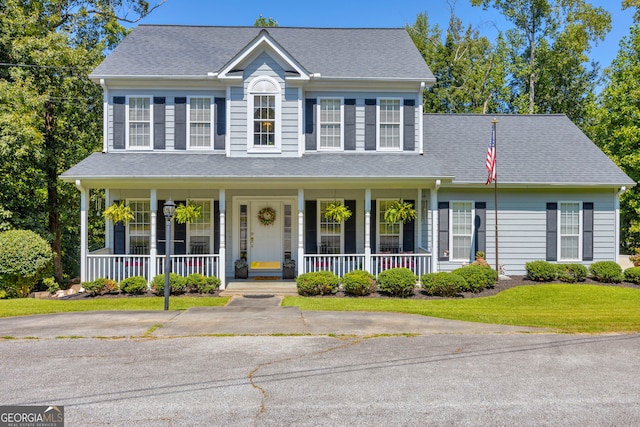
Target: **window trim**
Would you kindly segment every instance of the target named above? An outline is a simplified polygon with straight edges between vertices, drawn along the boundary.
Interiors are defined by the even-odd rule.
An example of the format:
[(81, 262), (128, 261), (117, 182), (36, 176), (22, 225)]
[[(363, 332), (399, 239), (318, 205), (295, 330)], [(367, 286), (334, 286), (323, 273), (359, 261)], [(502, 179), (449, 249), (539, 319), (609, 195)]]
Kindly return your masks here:
[[(283, 92), (280, 84), (273, 78), (269, 76), (257, 76), (250, 81), (247, 87), (246, 95), (247, 99), (247, 153), (281, 153), (282, 127), (282, 100)], [(254, 110), (255, 96), (274, 96), (275, 102), (275, 119), (274, 142), (273, 146), (259, 146), (254, 145)], [(254, 89), (257, 85), (264, 81), (271, 83), (276, 89), (276, 91), (258, 91)]]
[[(336, 201), (344, 203), (344, 199), (338, 198), (318, 198), (316, 207), (317, 211), (316, 226), (316, 232), (318, 248), (320, 247), (322, 240), (322, 236), (334, 236), (337, 234), (323, 234), (321, 231), (321, 223), (324, 216), (322, 212), (322, 203), (326, 202), (330, 203)], [(340, 250), (339, 254), (344, 254), (344, 237), (345, 231), (344, 222), (340, 223)], [(326, 255), (332, 255), (331, 253)], [(319, 250), (318, 253), (321, 254)]]
[[(475, 219), (475, 202), (472, 200), (450, 200), (449, 203), (449, 261), (456, 262), (468, 262), (471, 260), (473, 248), (473, 239), (476, 231), (474, 217)], [(470, 238), (470, 250), (468, 256), (465, 258), (454, 258), (454, 224), (453, 220), (454, 210), (454, 204), (461, 203), (470, 204), (471, 207), (470, 212), (471, 229)]]
[[(392, 202), (398, 200), (397, 198), (377, 198), (376, 201), (376, 241), (375, 243), (376, 253), (380, 253), (380, 239), (382, 235), (380, 231), (380, 226), (381, 222), (379, 218), (384, 217), (384, 212), (381, 207), (381, 202)], [(403, 251), (404, 224), (399, 220), (398, 247), (398, 253)], [(385, 234), (385, 236), (394, 236), (391, 234)]]
[[(149, 229), (147, 233), (143, 233), (137, 232), (133, 234), (131, 232), (131, 228), (134, 221), (129, 221), (126, 225), (125, 250), (126, 254), (131, 255), (141, 255), (139, 254), (131, 254), (131, 237), (141, 236), (148, 238), (148, 245), (147, 250), (150, 251), (151, 243), (151, 200), (147, 198), (128, 198), (124, 200), (127, 206), (131, 206), (131, 203), (147, 203), (149, 208), (147, 212), (149, 216)], [(147, 252), (143, 255), (149, 255), (149, 252)], [(135, 216), (135, 212), (133, 212)]]
[[(325, 96), (323, 97), (318, 97), (316, 106), (317, 110), (318, 125), (317, 147), (317, 151), (344, 151), (344, 130), (345, 126), (344, 113), (344, 97), (335, 97)], [(323, 123), (322, 118), (322, 100), (326, 100), (337, 101), (340, 103), (340, 119), (339, 123), (340, 127), (340, 147), (322, 147), (322, 127)]]
[[(214, 114), (215, 108), (213, 96), (200, 96), (194, 95), (192, 96), (187, 96), (186, 109), (186, 119), (187, 123), (186, 130), (186, 145), (187, 150), (199, 151), (206, 150), (213, 150), (214, 144), (214, 137), (215, 133), (214, 128), (215, 125), (214, 120)], [(210, 130), (209, 135), (209, 146), (195, 147), (191, 146), (191, 123), (192, 125), (191, 116), (191, 99), (208, 99), (209, 101), (210, 112), (209, 117)]]
[[(583, 255), (583, 202), (581, 201), (569, 200), (557, 201), (557, 258), (558, 262), (577, 261), (582, 261)], [(577, 258), (562, 258), (562, 237), (564, 236), (562, 232), (562, 206), (567, 204), (578, 205), (578, 244), (577, 248), (578, 256)], [(569, 237), (574, 235), (565, 235)]]
[[(376, 100), (376, 151), (385, 151), (398, 152), (403, 150), (404, 124), (403, 103), (403, 99), (399, 97), (378, 97)], [(399, 128), (398, 145), (397, 147), (381, 147), (381, 125), (383, 124), (381, 120), (381, 101), (398, 101), (399, 105), (399, 120), (398, 124)]]
[[(153, 150), (154, 132), (154, 117), (153, 113), (154, 107), (153, 96), (147, 95), (132, 95), (126, 95), (125, 108), (125, 132), (126, 150)], [(149, 100), (149, 142), (148, 146), (132, 146), (130, 143), (130, 102), (131, 98), (145, 98)]]

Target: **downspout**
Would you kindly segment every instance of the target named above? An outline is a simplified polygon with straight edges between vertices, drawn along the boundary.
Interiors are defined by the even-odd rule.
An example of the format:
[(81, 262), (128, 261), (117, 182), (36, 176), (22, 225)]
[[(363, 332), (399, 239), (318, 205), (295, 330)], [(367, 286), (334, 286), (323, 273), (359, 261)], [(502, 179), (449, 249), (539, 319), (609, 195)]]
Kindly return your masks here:
[(418, 105), (419, 105), (418, 115), (419, 119), (418, 127), (419, 129), (419, 154), (422, 155), (424, 154), (424, 115), (423, 108), (424, 91), (426, 86), (426, 82), (421, 82), (420, 87), (420, 93)]
[(103, 89), (103, 151), (105, 154), (108, 150), (108, 109), (109, 105), (108, 100), (108, 96), (109, 90), (104, 79), (100, 79), (100, 84)]
[(88, 197), (87, 190), (82, 185), (80, 180), (76, 180), (75, 184), (81, 194), (80, 211), (80, 227), (81, 231), (80, 254), (80, 275), (81, 283), (87, 282), (87, 270), (86, 266), (87, 262), (88, 242)]
[(437, 194), (439, 189), (441, 185), (441, 180), (437, 179), (431, 192), (431, 198), (430, 202), (432, 211), (432, 247), (431, 252), (432, 256), (431, 261), (431, 272), (438, 272), (439, 241), (439, 220), (438, 199)]
[(616, 195), (615, 202), (615, 251), (616, 257), (615, 261), (618, 262), (620, 255), (620, 229), (621, 225), (620, 218), (620, 196), (627, 190), (625, 186), (621, 186), (619, 190)]

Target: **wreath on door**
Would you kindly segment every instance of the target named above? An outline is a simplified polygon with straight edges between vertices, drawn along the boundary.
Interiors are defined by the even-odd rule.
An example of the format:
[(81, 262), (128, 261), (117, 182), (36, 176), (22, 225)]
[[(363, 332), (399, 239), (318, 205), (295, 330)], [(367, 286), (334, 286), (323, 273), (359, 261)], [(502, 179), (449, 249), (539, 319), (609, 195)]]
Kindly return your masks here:
[(258, 212), (258, 218), (261, 224), (265, 226), (268, 226), (273, 224), (276, 218), (276, 214), (275, 210), (269, 207), (265, 207)]

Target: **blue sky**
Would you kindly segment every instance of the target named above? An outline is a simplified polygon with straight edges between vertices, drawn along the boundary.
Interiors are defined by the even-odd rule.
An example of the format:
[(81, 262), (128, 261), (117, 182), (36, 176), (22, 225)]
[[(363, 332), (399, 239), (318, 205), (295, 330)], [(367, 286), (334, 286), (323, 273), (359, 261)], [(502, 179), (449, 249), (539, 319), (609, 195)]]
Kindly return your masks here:
[[(414, 22), (418, 13), (427, 12), (431, 25), (436, 24), (446, 29), (450, 11), (449, 4), (455, 3), (455, 14), (462, 19), (465, 26), (471, 24), (493, 41), (499, 30), (504, 31), (511, 26), (494, 10), (485, 11), (480, 8), (470, 6), (470, 0), (400, 0), (390, 2), (386, 0), (326, 0), (319, 2), (312, 1), (270, 0), (169, 0), (140, 23), (147, 24), (216, 25), (242, 26), (252, 25), (259, 15), (276, 19), (281, 26), (336, 27), (400, 27)], [(619, 40), (628, 33), (632, 22), (633, 10), (621, 11), (621, 0), (591, 0), (592, 4), (603, 7), (612, 13), (613, 27), (606, 39), (593, 49), (590, 57), (600, 62), (602, 67), (608, 66), (617, 53)]]

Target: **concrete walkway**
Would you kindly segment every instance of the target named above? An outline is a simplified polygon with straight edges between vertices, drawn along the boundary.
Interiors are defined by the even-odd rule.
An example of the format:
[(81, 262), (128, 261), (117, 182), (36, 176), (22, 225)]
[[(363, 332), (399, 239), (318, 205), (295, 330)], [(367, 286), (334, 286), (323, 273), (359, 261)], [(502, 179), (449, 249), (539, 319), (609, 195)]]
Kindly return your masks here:
[(0, 338), (116, 337), (120, 338), (201, 336), (214, 335), (274, 335), (278, 334), (301, 335), (353, 335), (360, 336), (380, 334), (413, 334), (422, 335), (445, 334), (492, 334), (546, 332), (542, 329), (485, 324), (432, 318), (418, 315), (390, 313), (309, 311), (302, 311), (297, 307), (281, 307), (282, 296), (234, 296), (226, 307), (197, 307), (182, 311), (108, 311), (64, 313), (6, 318), (0, 319)]

